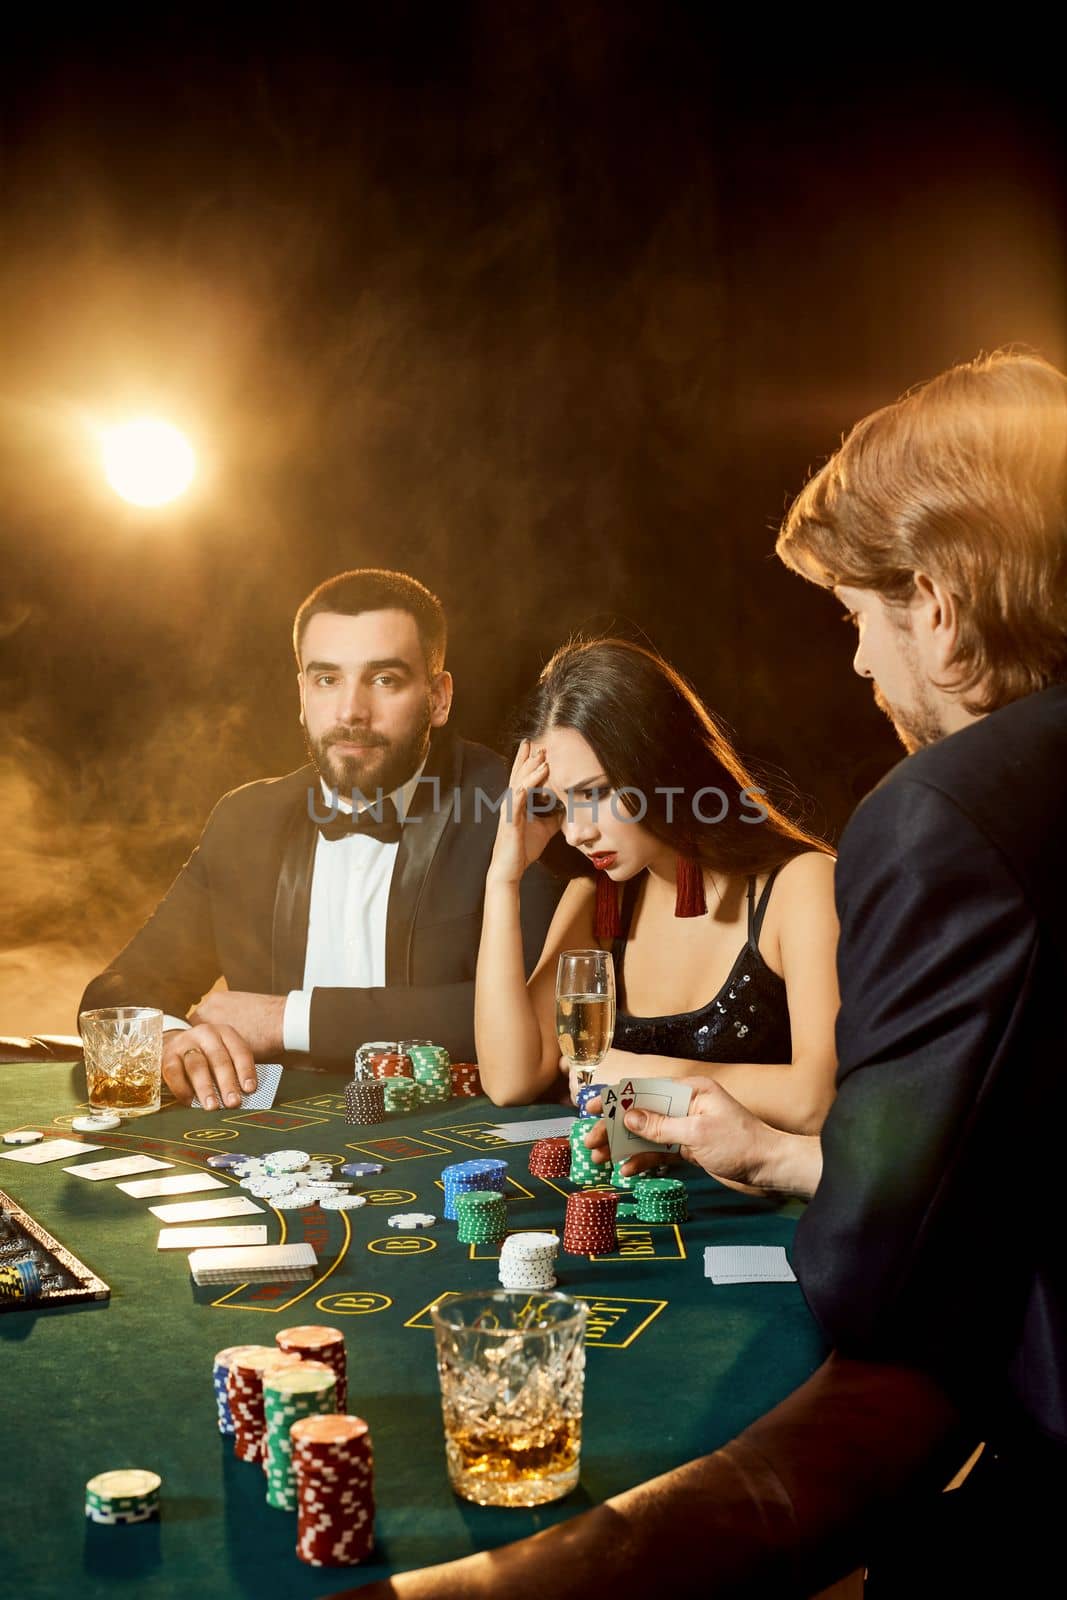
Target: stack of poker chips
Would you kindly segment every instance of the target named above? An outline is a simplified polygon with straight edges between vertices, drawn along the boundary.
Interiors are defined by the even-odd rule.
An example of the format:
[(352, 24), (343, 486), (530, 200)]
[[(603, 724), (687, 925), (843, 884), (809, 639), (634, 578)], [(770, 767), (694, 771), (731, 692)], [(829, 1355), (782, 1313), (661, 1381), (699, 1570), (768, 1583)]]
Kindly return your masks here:
[(507, 1231), (507, 1213), (506, 1202), (502, 1194), (494, 1190), (470, 1190), (457, 1195), (455, 1205), (458, 1225), (457, 1238), (460, 1243), (495, 1243), (504, 1239)]
[(224, 1348), (215, 1355), (213, 1365), (213, 1380), (217, 1411), (218, 1431), (225, 1436), (232, 1436), (236, 1430), (230, 1410), (227, 1386), (228, 1376), (234, 1361), (238, 1356), (248, 1351), (264, 1348), (259, 1346), (241, 1345)]
[(482, 1093), (482, 1087), (477, 1065), (473, 1063), (461, 1063), (451, 1062), (450, 1068), (451, 1094), (456, 1097), (476, 1097)]
[(540, 1139), (535, 1142), (530, 1151), (528, 1166), (531, 1174), (542, 1178), (563, 1177), (569, 1176), (571, 1163), (571, 1149), (569, 1139), (563, 1136)]
[(335, 1413), (337, 1409), (337, 1378), (332, 1368), (324, 1362), (306, 1361), (290, 1369), (276, 1370), (265, 1374), (263, 1384), (265, 1423), (264, 1468), (267, 1480), (266, 1500), (268, 1504), (277, 1509), (292, 1511), (297, 1509), (296, 1479), (293, 1467), (290, 1431), (297, 1422), (312, 1415)]
[(0, 1264), (0, 1303), (17, 1303), (23, 1306), (39, 1298), (42, 1288), (40, 1276), (36, 1263), (30, 1260)]
[(419, 1103), (419, 1089), (417, 1084), (406, 1075), (386, 1078), (383, 1083), (385, 1111), (389, 1114), (406, 1114), (416, 1110)]
[(290, 1433), (297, 1486), (298, 1531), (296, 1553), (300, 1559), (313, 1566), (355, 1565), (365, 1559), (374, 1548), (373, 1446), (366, 1421), (352, 1415), (310, 1416), (294, 1424)]
[(443, 1213), (446, 1220), (457, 1220), (456, 1200), (461, 1194), (477, 1190), (496, 1190), (502, 1194), (506, 1191), (507, 1175), (507, 1162), (498, 1158), (479, 1158), (447, 1166), (441, 1173), (445, 1197)]
[(559, 1248), (559, 1241), (555, 1234), (544, 1232), (523, 1232), (508, 1235), (502, 1243), (498, 1278), (504, 1288), (514, 1290), (549, 1290), (557, 1284), (554, 1271), (555, 1258)]
[(579, 1114), (585, 1116), (588, 1104), (593, 1099), (599, 1097), (606, 1085), (600, 1084), (589, 1084), (578, 1087), (576, 1098), (576, 1103)]
[(324, 1362), (334, 1371), (337, 1382), (337, 1410), (346, 1412), (348, 1399), (345, 1336), (336, 1328), (316, 1325), (303, 1325), (281, 1330), (274, 1335), (279, 1349), (299, 1356), (302, 1360)]
[(613, 1254), (618, 1248), (616, 1221), (617, 1193), (609, 1189), (587, 1189), (569, 1194), (566, 1206), (563, 1247), (567, 1253), (594, 1256)]
[(569, 1131), (570, 1157), (570, 1180), (578, 1186), (603, 1185), (611, 1181), (612, 1165), (610, 1161), (600, 1164), (594, 1163), (591, 1150), (584, 1144), (584, 1136), (599, 1124), (597, 1117), (578, 1117)]
[(399, 1052), (401, 1047), (396, 1041), (370, 1041), (359, 1046), (355, 1052), (354, 1063), (354, 1076), (359, 1077), (373, 1076), (369, 1067), (370, 1058), (375, 1055), (385, 1053), (391, 1054)]
[(382, 1081), (372, 1078), (354, 1078), (345, 1086), (345, 1120), (348, 1125), (369, 1126), (382, 1122), (385, 1117), (385, 1093)]
[(422, 1042), (405, 1042), (405, 1051), (412, 1063), (414, 1078), (419, 1088), (419, 1100), (421, 1104), (447, 1103), (451, 1096), (451, 1077), (449, 1052), (442, 1047)]
[(637, 1210), (637, 1218), (643, 1222), (684, 1222), (687, 1216), (687, 1193), (683, 1180), (668, 1178), (639, 1178), (633, 1187)]
[(128, 1469), (104, 1472), (89, 1479), (86, 1485), (85, 1516), (95, 1523), (110, 1525), (130, 1524), (148, 1521), (158, 1517), (161, 1479), (157, 1473), (141, 1469)]
[(287, 1367), (294, 1367), (300, 1363), (300, 1356), (264, 1346), (249, 1346), (232, 1360), (227, 1379), (227, 1389), (230, 1413), (234, 1427), (234, 1454), (240, 1460), (258, 1462), (263, 1460), (265, 1425), (263, 1394), (263, 1380), (266, 1373)]
[(380, 1080), (403, 1078), (413, 1080), (413, 1068), (410, 1058), (405, 1054), (398, 1051), (382, 1051), (372, 1053), (364, 1058), (371, 1076)]

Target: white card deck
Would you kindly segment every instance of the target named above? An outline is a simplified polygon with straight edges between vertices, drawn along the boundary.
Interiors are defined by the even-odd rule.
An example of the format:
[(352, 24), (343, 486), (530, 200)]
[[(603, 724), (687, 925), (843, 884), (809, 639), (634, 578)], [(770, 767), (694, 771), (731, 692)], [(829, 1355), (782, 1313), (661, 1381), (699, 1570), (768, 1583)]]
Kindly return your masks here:
[(189, 1256), (190, 1271), (198, 1285), (310, 1281), (317, 1259), (314, 1247), (305, 1243), (286, 1245), (268, 1245), (246, 1248), (218, 1248), (193, 1250)]
[(155, 1205), (148, 1207), (151, 1214), (163, 1222), (173, 1224), (207, 1222), (232, 1217), (263, 1213), (265, 1209), (247, 1196), (232, 1193), (221, 1198), (204, 1201), (183, 1202)]
[(575, 1113), (566, 1116), (494, 1126), (486, 1130), (507, 1143), (524, 1143), (552, 1137), (567, 1136), (575, 1118)]
[(705, 1275), (717, 1284), (765, 1282), (796, 1282), (796, 1277), (788, 1262), (784, 1246), (745, 1246), (707, 1246), (704, 1253)]

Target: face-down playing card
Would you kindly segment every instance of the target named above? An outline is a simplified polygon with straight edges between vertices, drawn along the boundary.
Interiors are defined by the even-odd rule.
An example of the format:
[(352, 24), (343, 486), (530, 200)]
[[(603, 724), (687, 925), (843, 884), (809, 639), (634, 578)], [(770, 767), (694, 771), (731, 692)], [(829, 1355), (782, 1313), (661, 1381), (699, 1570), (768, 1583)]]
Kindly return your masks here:
[(602, 1096), (603, 1116), (606, 1124), (612, 1162), (617, 1165), (638, 1152), (653, 1151), (659, 1153), (678, 1151), (678, 1144), (657, 1144), (630, 1131), (624, 1123), (624, 1112), (634, 1109), (656, 1112), (668, 1117), (680, 1117), (687, 1112), (692, 1095), (692, 1087), (668, 1078), (641, 1078), (624, 1080), (605, 1089)]

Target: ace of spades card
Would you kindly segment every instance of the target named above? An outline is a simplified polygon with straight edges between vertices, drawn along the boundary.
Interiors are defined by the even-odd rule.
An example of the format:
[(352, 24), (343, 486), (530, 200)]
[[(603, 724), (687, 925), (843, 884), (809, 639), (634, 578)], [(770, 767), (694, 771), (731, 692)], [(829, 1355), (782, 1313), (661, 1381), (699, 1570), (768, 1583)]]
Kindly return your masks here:
[(664, 1116), (677, 1117), (687, 1113), (693, 1091), (690, 1086), (668, 1078), (641, 1078), (621, 1081), (605, 1088), (602, 1095), (603, 1117), (607, 1128), (611, 1161), (618, 1166), (630, 1156), (645, 1151), (678, 1152), (678, 1144), (662, 1145), (636, 1135), (626, 1127), (623, 1118), (625, 1111), (636, 1109), (658, 1112)]

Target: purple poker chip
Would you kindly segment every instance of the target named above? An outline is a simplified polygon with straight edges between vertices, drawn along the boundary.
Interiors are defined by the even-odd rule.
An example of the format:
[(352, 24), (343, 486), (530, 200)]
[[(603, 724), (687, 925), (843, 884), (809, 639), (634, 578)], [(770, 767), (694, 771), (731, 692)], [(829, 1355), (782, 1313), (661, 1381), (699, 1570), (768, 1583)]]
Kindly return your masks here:
[(363, 1177), (381, 1174), (385, 1169), (383, 1164), (371, 1162), (354, 1162), (342, 1165), (339, 1170), (344, 1175), (350, 1177)]
[(249, 1160), (248, 1156), (240, 1153), (220, 1152), (207, 1157), (207, 1165), (211, 1168), (229, 1170)]

